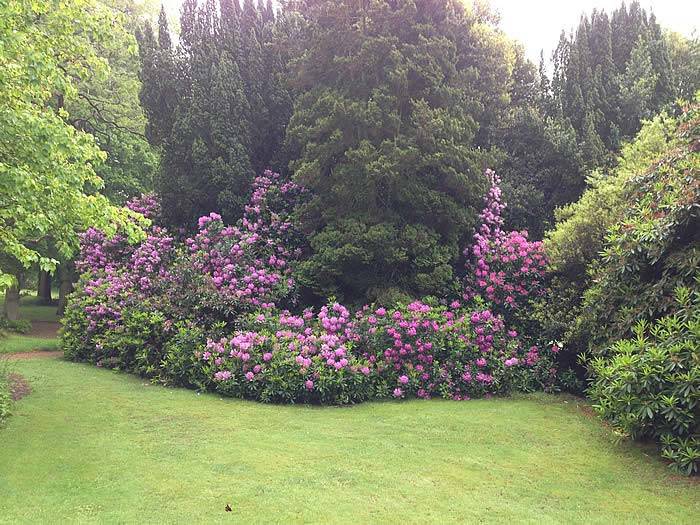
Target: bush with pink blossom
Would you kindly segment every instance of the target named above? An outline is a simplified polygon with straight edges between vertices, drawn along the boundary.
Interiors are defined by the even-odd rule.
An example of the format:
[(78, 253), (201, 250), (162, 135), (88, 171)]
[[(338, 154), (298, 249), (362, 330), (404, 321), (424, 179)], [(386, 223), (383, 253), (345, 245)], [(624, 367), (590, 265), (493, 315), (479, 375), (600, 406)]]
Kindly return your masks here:
[(474, 243), (464, 251), (467, 262), (467, 276), (464, 296), (467, 300), (479, 295), (493, 303), (495, 309), (504, 313), (511, 312), (525, 305), (530, 298), (544, 293), (544, 279), (547, 262), (542, 241), (529, 241), (527, 231), (514, 231), (506, 232), (502, 230), (503, 223), (502, 212), (506, 205), (501, 200), (500, 179), (492, 170), (487, 170), (486, 174), (491, 186), (485, 198), (485, 206), (480, 215), (481, 226), (474, 236)]
[[(100, 366), (131, 371), (170, 384), (189, 386), (230, 396), (273, 402), (343, 404), (383, 398), (440, 397), (459, 400), (553, 387), (555, 377), (553, 348), (535, 347), (508, 325), (502, 309), (516, 308), (530, 285), (537, 293), (542, 256), (540, 244), (527, 241), (525, 235), (502, 233), (498, 179), (489, 172), (493, 184), (482, 217), (483, 223), (470, 252), (475, 258), (477, 288), (483, 279), (497, 287), (493, 293), (486, 288), (481, 299), (475, 290), (466, 292), (466, 302), (429, 299), (391, 306), (366, 306), (354, 312), (334, 301), (318, 309), (300, 309), (295, 303), (293, 269), (300, 256), (302, 239), (291, 218), (295, 202), (305, 197), (303, 189), (268, 171), (254, 181), (250, 202), (237, 225), (227, 226), (215, 212), (201, 218), (193, 236), (180, 240), (157, 225), (159, 204), (151, 195), (128, 204), (155, 221), (144, 241), (131, 246), (122, 235), (109, 238), (93, 228), (82, 235), (82, 258), (76, 263), (82, 275), (64, 320), (63, 346), (69, 359), (90, 361)], [(510, 292), (517, 296), (519, 301), (508, 301)]]
[[(287, 259), (297, 256), (298, 234), (288, 219), (291, 202), (304, 192), (295, 184), (281, 180), (279, 175), (268, 171), (255, 180), (251, 200), (243, 218), (236, 226), (226, 227), (216, 214), (200, 218), (198, 233), (181, 243), (158, 224), (152, 225), (144, 242), (132, 246), (119, 232), (110, 238), (98, 230), (90, 229), (81, 236), (81, 256), (75, 265), (82, 274), (64, 318), (63, 346), (68, 357), (102, 363), (106, 360), (123, 368), (134, 369), (133, 363), (118, 362), (125, 341), (117, 336), (124, 331), (126, 312), (158, 312), (167, 328), (180, 321), (193, 320), (206, 326), (222, 321), (232, 321), (244, 312), (261, 307), (270, 307), (288, 297), (293, 286)], [(128, 206), (157, 221), (159, 213), (158, 203), (151, 195), (131, 201)]]
[(330, 303), (316, 312), (308, 308), (298, 316), (285, 311), (267, 311), (247, 316), (241, 329), (218, 339), (211, 338), (196, 351), (199, 377), (208, 377), (209, 387), (225, 395), (277, 402), (353, 403), (369, 399), (425, 397), (437, 396), (458, 400), (508, 393), (512, 390), (534, 390), (552, 386), (554, 378), (551, 349), (541, 349), (525, 345), (514, 331), (506, 329), (502, 318), (486, 309), (466, 308), (456, 303), (448, 307), (434, 303), (416, 301), (392, 309), (364, 307), (354, 315), (340, 303)]

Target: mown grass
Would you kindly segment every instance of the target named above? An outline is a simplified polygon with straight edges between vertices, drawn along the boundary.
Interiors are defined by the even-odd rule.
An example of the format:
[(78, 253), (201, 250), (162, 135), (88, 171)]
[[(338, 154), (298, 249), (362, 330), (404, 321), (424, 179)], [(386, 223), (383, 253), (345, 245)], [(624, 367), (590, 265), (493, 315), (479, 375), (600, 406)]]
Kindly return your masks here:
[(20, 318), (32, 321), (40, 321), (55, 322), (58, 320), (56, 312), (57, 312), (57, 304), (45, 305), (41, 304), (35, 293), (23, 294), (20, 299)]
[(154, 386), (130, 376), (54, 359), (18, 361), (14, 367), (31, 381), (34, 392), (17, 404), (16, 413), (0, 433), (0, 522), (199, 523), (377, 523), (675, 523), (693, 523), (700, 514), (700, 484), (673, 476), (652, 451), (630, 444), (616, 444), (597, 419), (586, 414), (573, 398), (546, 395), (464, 402), (426, 401), (373, 403), (344, 408), (264, 405)]
[[(9, 353), (40, 351), (54, 351), (59, 349), (57, 338), (37, 337), (27, 334), (6, 333), (0, 334), (0, 354)], [(41, 305), (36, 295), (23, 295), (20, 300), (20, 318), (34, 322), (57, 322), (56, 305)], [(2, 305), (0, 305), (0, 312), (2, 309)]]
[(39, 337), (35, 337), (19, 334), (10, 334), (0, 338), (0, 354), (7, 353), (27, 352), (38, 351), (55, 351), (59, 349), (58, 340)]

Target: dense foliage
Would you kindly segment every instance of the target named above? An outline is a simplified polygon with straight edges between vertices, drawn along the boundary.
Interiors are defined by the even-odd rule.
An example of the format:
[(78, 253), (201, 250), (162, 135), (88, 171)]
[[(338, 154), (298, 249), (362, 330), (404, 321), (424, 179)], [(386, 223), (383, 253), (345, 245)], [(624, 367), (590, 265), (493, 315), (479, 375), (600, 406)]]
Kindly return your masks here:
[(148, 117), (147, 136), (152, 144), (162, 149), (162, 163), (156, 186), (163, 203), (164, 218), (169, 226), (191, 228), (197, 218), (213, 211), (220, 213), (227, 222), (234, 222), (242, 215), (245, 201), (255, 174), (272, 165), (279, 153), (285, 126), (291, 112), (291, 99), (281, 81), (283, 73), (279, 46), (270, 43), (277, 24), (272, 7), (257, 7), (252, 0), (246, 0), (241, 8), (237, 0), (201, 2), (185, 0), (182, 5), (179, 42), (173, 45), (164, 10), (160, 14), (157, 37), (148, 23), (138, 34), (142, 68), (141, 102)]
[(181, 37), (175, 45), (163, 11), (156, 32), (147, 23), (139, 32), (142, 88), (141, 101), (148, 116), (147, 136), (164, 153), (157, 185), (168, 226), (191, 228), (197, 218), (215, 210), (230, 224), (240, 219), (253, 176), (272, 165), (312, 191), (309, 202), (299, 210), (300, 227), (308, 237), (304, 260), (295, 274), (303, 296), (319, 305), (329, 294), (358, 305), (368, 300), (405, 300), (422, 295), (456, 293), (460, 251), (475, 224), (484, 183), (479, 175), (486, 163), (498, 166), (509, 205), (503, 216), (510, 230), (527, 230), (535, 241), (554, 223), (554, 210), (575, 201), (585, 189), (590, 169), (610, 166), (622, 144), (639, 130), (640, 122), (698, 87), (692, 72), (699, 64), (695, 41), (664, 32), (636, 1), (609, 14), (598, 10), (583, 18), (573, 35), (562, 34), (548, 75), (544, 57), (539, 69), (526, 59), (523, 50), (498, 30), (498, 19), (487, 7), (448, 0), (303, 1), (285, 2), (278, 10), (254, 1), (184, 2), (180, 17)]
[(583, 192), (590, 169), (612, 166), (620, 148), (638, 132), (642, 123), (668, 107), (680, 96), (690, 100), (699, 88), (700, 57), (697, 38), (689, 39), (662, 30), (653, 14), (648, 14), (636, 0), (607, 13), (598, 9), (582, 17), (573, 33), (562, 31), (558, 46), (553, 54), (548, 75), (543, 56), (538, 72), (533, 66), (522, 61), (514, 73), (511, 95), (512, 103), (489, 142), (503, 151), (505, 155), (498, 171), (503, 178), (506, 197), (513, 204), (506, 216), (510, 228), (527, 228), (538, 237), (553, 224), (555, 208), (572, 202)]
[[(562, 33), (549, 76), (543, 56), (538, 70), (498, 28), (498, 17), (484, 5), (453, 0), (291, 0), (278, 5), (250, 0), (184, 0), (176, 39), (162, 7), (155, 31), (134, 0), (0, 0), (0, 289), (8, 288), (7, 318), (16, 318), (23, 272), (41, 270), (40, 294), (51, 300), (50, 272), (60, 263), (62, 298), (70, 291), (73, 269), (81, 276), (64, 319), (62, 342), (67, 357), (140, 374), (157, 381), (269, 402), (352, 403), (372, 399), (438, 396), (457, 400), (567, 385), (582, 394), (585, 373), (598, 410), (623, 434), (660, 440), (664, 456), (685, 473), (698, 471), (697, 269), (700, 265), (700, 188), (698, 98), (700, 59), (698, 41), (665, 31), (638, 3), (582, 17), (574, 33)], [(0, 326), (22, 328), (13, 319)]]
[(636, 0), (628, 6), (623, 4), (609, 15), (603, 11), (594, 10), (591, 15), (582, 17), (574, 34), (569, 36), (563, 33), (554, 55), (554, 72), (551, 84), (552, 104), (569, 119), (586, 151), (587, 163), (594, 166), (602, 161), (607, 151), (615, 151), (623, 138), (633, 136), (639, 128), (642, 119), (648, 119), (677, 97), (674, 75), (667, 42), (654, 15), (649, 15)]
[[(549, 259), (549, 293), (540, 306), (543, 328), (549, 337), (565, 342), (573, 361), (576, 354), (587, 349), (588, 336), (577, 329), (577, 320), (582, 311), (582, 296), (591, 284), (591, 273), (589, 269), (599, 260), (609, 228), (621, 221), (626, 208), (624, 189), (636, 175), (645, 171), (665, 153), (674, 142), (674, 130), (677, 124), (675, 120), (662, 114), (645, 124), (634, 141), (625, 145), (614, 169), (596, 171), (589, 177), (588, 188), (578, 201), (557, 210), (557, 226), (548, 232), (545, 240)], [(558, 304), (556, 312), (549, 315), (548, 304)]]
[(67, 122), (69, 114), (60, 102), (73, 100), (78, 94), (77, 84), (89, 77), (108, 74), (109, 68), (96, 51), (93, 43), (108, 31), (111, 13), (89, 0), (76, 0), (65, 5), (49, 0), (30, 2), (6, 0), (0, 4), (0, 39), (3, 43), (0, 55), (0, 289), (9, 286), (18, 270), (35, 264), (46, 270), (54, 270), (58, 259), (69, 259), (78, 248), (77, 231), (95, 224), (109, 231), (113, 224), (121, 224), (130, 236), (138, 235), (136, 223), (126, 220), (123, 210), (111, 206), (107, 198), (94, 192), (103, 185), (95, 171), (106, 157), (96, 144), (94, 136), (78, 130)]
[[(509, 64), (508, 47), (488, 21), (455, 1), (431, 2), (358, 2), (334, 1), (309, 2), (299, 11), (314, 27), (304, 41), (305, 53), (293, 63), (294, 82), (299, 92), (287, 133), (294, 177), (313, 192), (312, 201), (301, 211), (302, 227), (310, 233), (311, 252), (299, 269), (300, 281), (322, 296), (335, 295), (345, 300), (358, 301), (448, 293), (456, 287), (453, 268), (468, 233), (473, 229), (484, 186), (481, 174), (484, 155), (475, 145), (475, 136), (488, 110), (505, 104)], [(472, 75), (474, 68), (489, 74)]]
[(591, 268), (593, 285), (584, 293), (582, 329), (590, 333), (592, 346), (606, 340), (605, 336), (598, 338), (596, 334), (606, 333), (613, 336), (627, 333), (639, 319), (654, 319), (674, 310), (673, 291), (680, 286), (695, 288), (694, 276), (700, 264), (700, 161), (697, 151), (700, 131), (699, 105), (695, 104), (680, 118), (675, 132), (677, 144), (666, 151), (658, 162), (652, 164), (649, 170), (638, 174), (623, 191), (624, 212), (620, 221), (609, 229), (600, 261)]
[(139, 79), (140, 62), (135, 38), (133, 34), (139, 20), (147, 15), (137, 5), (138, 0), (98, 0), (88, 8), (88, 16), (94, 16), (91, 11), (102, 12), (109, 23), (109, 31), (100, 31), (88, 36), (95, 54), (109, 69), (103, 74), (90, 74), (76, 82), (76, 95), (62, 101), (68, 114), (67, 121), (78, 129), (92, 135), (96, 144), (106, 155), (105, 161), (95, 168), (96, 174), (105, 182), (101, 192), (113, 202), (123, 204), (127, 200), (152, 189), (154, 176), (158, 166), (158, 159), (155, 151), (148, 143), (144, 134), (146, 119), (139, 101), (140, 84)]
[(700, 292), (679, 287), (676, 292), (678, 307), (674, 315), (664, 317), (653, 323), (639, 321), (634, 329), (634, 338), (617, 341), (610, 350), (610, 358), (595, 358), (591, 363), (594, 377), (589, 393), (596, 409), (622, 433), (637, 438), (651, 437), (661, 443), (663, 456), (671, 461), (676, 468), (687, 474), (698, 472), (700, 463)]
[(544, 325), (552, 337), (565, 341), (572, 351), (602, 350), (616, 339), (627, 334), (640, 319), (652, 320), (673, 310), (673, 292), (677, 286), (694, 287), (694, 273), (699, 263), (698, 204), (700, 197), (697, 148), (698, 134), (698, 106), (696, 102), (688, 106), (683, 114), (675, 119), (662, 115), (647, 123), (634, 141), (625, 147), (618, 166), (606, 177), (598, 175), (580, 201), (560, 211), (560, 222), (548, 237), (547, 244), (553, 279), (549, 301), (560, 304), (560, 315)]

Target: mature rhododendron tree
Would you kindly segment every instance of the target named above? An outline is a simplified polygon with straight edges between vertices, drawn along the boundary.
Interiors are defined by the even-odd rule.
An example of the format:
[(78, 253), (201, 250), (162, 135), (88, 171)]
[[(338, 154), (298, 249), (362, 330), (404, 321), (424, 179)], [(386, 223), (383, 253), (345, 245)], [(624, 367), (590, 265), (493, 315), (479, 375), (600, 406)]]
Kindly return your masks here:
[(493, 303), (497, 309), (504, 311), (514, 310), (526, 303), (531, 296), (542, 294), (544, 274), (547, 262), (542, 242), (528, 240), (528, 231), (502, 231), (503, 219), (501, 214), (506, 205), (501, 200), (500, 179), (493, 171), (487, 170), (485, 174), (491, 186), (484, 200), (486, 205), (480, 215), (481, 225), (475, 234), (473, 245), (464, 250), (464, 255), (468, 258), (467, 266), (468, 272), (464, 298), (470, 299), (479, 294)]

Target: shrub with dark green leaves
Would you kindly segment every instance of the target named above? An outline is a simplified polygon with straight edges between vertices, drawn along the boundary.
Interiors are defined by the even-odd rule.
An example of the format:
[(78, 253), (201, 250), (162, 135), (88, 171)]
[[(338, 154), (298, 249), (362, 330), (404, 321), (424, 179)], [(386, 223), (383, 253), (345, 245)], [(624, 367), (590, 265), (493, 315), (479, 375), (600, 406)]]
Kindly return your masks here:
[[(693, 277), (700, 260), (700, 160), (697, 152), (700, 128), (699, 103), (687, 105), (680, 116), (673, 118), (661, 115), (646, 123), (634, 141), (624, 147), (617, 167), (609, 174), (598, 174), (590, 180), (591, 186), (578, 202), (559, 210), (557, 227), (548, 234), (545, 244), (550, 261), (549, 293), (536, 313), (541, 319), (543, 338), (563, 341), (568, 361), (575, 361), (576, 354), (589, 350), (602, 354), (617, 339), (629, 336), (636, 323), (643, 319), (651, 321), (674, 312), (673, 292), (678, 286), (694, 287)], [(554, 310), (555, 316), (546, 316)]]
[(32, 326), (31, 321), (25, 319), (15, 320), (10, 320), (4, 317), (0, 317), (0, 332), (6, 331), (21, 334), (26, 334), (31, 330)]
[(596, 357), (590, 361), (593, 378), (588, 392), (598, 413), (610, 422), (623, 435), (635, 438), (652, 438), (661, 443), (663, 456), (669, 460), (676, 469), (687, 474), (697, 473), (700, 467), (700, 293), (679, 287), (676, 294), (680, 309), (673, 315), (664, 317), (653, 323), (639, 321), (634, 329), (634, 337), (616, 342), (609, 351), (610, 357)]
[(673, 313), (675, 309), (674, 290), (679, 287), (694, 288), (694, 277), (700, 262), (700, 156), (697, 151), (700, 140), (700, 103), (688, 109), (680, 119), (676, 132), (676, 146), (669, 149), (660, 160), (649, 169), (629, 181), (624, 190), (625, 212), (619, 222), (609, 228), (601, 259), (590, 268), (592, 286), (585, 292), (578, 329), (590, 335), (590, 347), (601, 352), (612, 339), (628, 335), (633, 326), (641, 319), (653, 320)]

